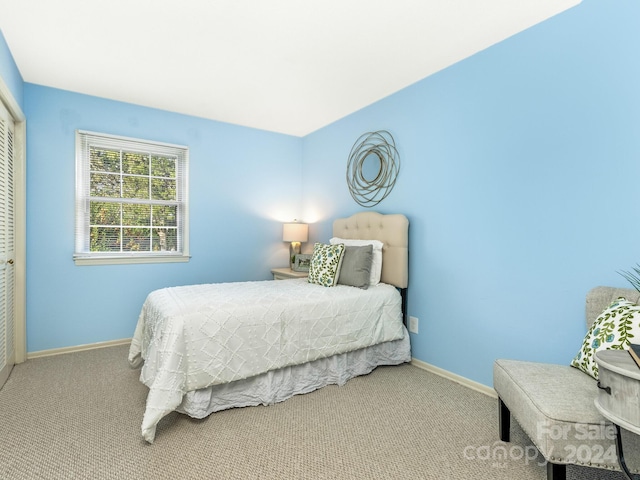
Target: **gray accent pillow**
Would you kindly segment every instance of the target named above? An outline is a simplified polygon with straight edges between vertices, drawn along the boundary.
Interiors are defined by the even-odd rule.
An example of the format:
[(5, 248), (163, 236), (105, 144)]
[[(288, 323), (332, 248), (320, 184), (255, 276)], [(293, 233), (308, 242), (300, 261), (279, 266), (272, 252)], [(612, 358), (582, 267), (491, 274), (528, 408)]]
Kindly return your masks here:
[(358, 288), (367, 289), (369, 285), (370, 273), (373, 257), (373, 245), (367, 245), (365, 246), (345, 246), (345, 249), (338, 279), (338, 284), (353, 286)]

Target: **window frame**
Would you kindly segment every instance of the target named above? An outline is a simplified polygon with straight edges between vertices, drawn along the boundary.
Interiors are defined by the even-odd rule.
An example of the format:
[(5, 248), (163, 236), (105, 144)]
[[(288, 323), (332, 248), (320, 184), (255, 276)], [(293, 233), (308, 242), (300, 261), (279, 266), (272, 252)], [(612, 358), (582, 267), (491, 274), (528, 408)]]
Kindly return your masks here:
[[(189, 262), (189, 247), (189, 148), (186, 146), (82, 130), (76, 130), (76, 154), (75, 245), (73, 259), (76, 265), (90, 265)], [(175, 156), (177, 160), (176, 171), (177, 237), (178, 251), (143, 252), (90, 252), (90, 191), (91, 187), (90, 176), (90, 146), (99, 146), (106, 149), (122, 150), (153, 155), (166, 155)], [(136, 200), (135, 203), (146, 204), (144, 200)], [(149, 205), (154, 204), (153, 200), (149, 199)]]

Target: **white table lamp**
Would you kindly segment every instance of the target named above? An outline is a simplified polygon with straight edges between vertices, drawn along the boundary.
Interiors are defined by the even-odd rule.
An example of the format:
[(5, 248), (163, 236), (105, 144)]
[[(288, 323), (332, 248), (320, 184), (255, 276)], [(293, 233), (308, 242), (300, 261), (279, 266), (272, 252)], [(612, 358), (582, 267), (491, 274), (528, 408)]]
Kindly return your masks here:
[(285, 223), (283, 226), (283, 241), (290, 242), (290, 268), (292, 268), (295, 262), (295, 256), (301, 252), (301, 242), (308, 242), (308, 224), (300, 223), (295, 223)]

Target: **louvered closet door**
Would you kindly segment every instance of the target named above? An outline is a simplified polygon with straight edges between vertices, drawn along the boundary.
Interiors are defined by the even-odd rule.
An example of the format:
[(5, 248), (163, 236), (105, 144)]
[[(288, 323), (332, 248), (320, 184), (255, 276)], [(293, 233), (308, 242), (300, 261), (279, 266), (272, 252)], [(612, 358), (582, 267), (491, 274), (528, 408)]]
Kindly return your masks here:
[(4, 106), (0, 101), (0, 387), (4, 384), (13, 366), (15, 357), (14, 342), (14, 248), (14, 192), (13, 188), (14, 178), (14, 122)]

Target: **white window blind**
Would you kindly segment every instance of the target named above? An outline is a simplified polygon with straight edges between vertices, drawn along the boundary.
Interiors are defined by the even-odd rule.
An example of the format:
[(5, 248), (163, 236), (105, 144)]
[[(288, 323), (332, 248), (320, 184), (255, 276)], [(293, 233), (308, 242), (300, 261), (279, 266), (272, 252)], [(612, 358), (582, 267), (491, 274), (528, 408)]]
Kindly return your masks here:
[(74, 260), (77, 264), (188, 261), (188, 147), (84, 131), (76, 131), (76, 219)]

